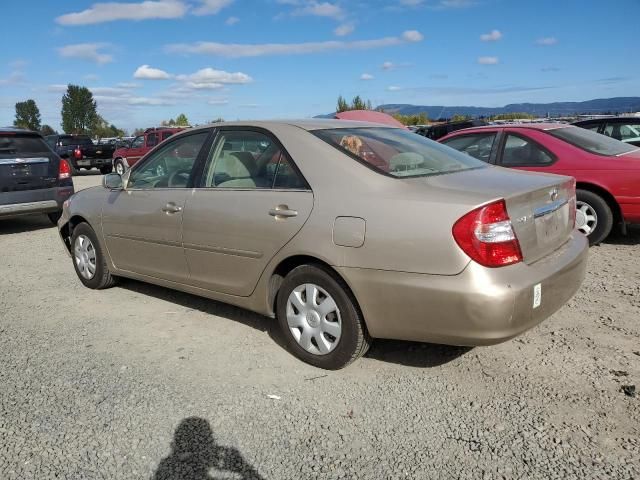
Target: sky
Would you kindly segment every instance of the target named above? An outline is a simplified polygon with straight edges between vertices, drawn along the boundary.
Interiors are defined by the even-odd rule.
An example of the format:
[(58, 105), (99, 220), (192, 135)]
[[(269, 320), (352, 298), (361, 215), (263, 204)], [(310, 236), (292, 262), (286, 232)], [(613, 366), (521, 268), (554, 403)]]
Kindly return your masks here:
[(37, 102), (44, 122), (59, 130), (61, 99), (67, 84), (85, 85), (93, 92), (100, 114), (108, 121), (126, 129), (153, 126), (184, 112), (192, 124), (201, 124), (220, 117), (226, 119), (305, 118), (334, 111), (338, 94), (349, 99), (358, 94), (375, 104), (402, 103), (421, 105), (462, 105), (496, 107), (511, 103), (573, 101), (620, 96), (639, 96), (640, 65), (633, 54), (638, 48), (635, 29), (640, 0), (618, 0), (614, 3), (591, 0), (207, 0), (137, 0), (106, 2), (37, 0), (30, 2), (7, 2), (3, 7), (2, 48), (0, 52), (0, 125), (12, 125), (16, 102), (32, 98)]

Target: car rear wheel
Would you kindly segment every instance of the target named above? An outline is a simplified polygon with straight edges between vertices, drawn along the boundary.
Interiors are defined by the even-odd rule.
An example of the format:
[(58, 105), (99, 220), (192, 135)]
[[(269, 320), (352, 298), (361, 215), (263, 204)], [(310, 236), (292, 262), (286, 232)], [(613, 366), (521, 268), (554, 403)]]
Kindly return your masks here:
[(290, 351), (305, 362), (321, 368), (333, 370), (343, 368), (364, 354), (369, 348), (370, 340), (360, 311), (348, 288), (343, 281), (323, 268), (312, 265), (303, 265), (294, 269), (286, 276), (278, 293), (277, 302), (277, 318)]
[(588, 237), (590, 245), (596, 245), (602, 242), (611, 232), (613, 225), (613, 214), (609, 205), (602, 197), (590, 191), (578, 189), (576, 192), (576, 228)]
[(114, 163), (115, 172), (122, 176), (126, 171), (126, 167), (122, 159), (116, 159)]
[(71, 252), (73, 260), (74, 268), (81, 282), (87, 287), (93, 289), (102, 289), (112, 287), (115, 283), (115, 279), (110, 272), (104, 254), (93, 229), (86, 223), (81, 223), (74, 228), (71, 241), (72, 248)]

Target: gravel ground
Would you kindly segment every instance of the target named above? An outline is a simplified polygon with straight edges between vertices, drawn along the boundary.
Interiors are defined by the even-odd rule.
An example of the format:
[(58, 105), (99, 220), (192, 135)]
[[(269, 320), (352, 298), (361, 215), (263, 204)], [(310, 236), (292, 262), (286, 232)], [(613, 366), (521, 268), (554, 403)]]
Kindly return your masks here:
[[(592, 249), (588, 276), (579, 294), (550, 320), (515, 340), (493, 347), (467, 349), (403, 342), (378, 341), (367, 356), (345, 370), (329, 373), (301, 363), (283, 349), (275, 322), (237, 308), (129, 280), (105, 292), (82, 288), (54, 230), (43, 217), (0, 222), (0, 479), (96, 478), (153, 479), (448, 478), (640, 478), (640, 395), (630, 396), (621, 391), (624, 385), (640, 385), (640, 228)], [(77, 176), (76, 189), (99, 183), (99, 175)]]

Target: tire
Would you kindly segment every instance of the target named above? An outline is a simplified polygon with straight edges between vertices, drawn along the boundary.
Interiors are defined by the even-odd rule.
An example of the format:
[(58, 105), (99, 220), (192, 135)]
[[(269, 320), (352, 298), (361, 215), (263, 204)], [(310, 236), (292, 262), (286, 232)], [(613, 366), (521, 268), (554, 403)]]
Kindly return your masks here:
[[(347, 286), (342, 280), (331, 272), (321, 267), (313, 265), (302, 265), (292, 270), (285, 278), (278, 292), (276, 308), (277, 318), (289, 350), (296, 356), (307, 363), (323, 369), (336, 370), (345, 367), (366, 353), (371, 342), (359, 308)], [(307, 302), (310, 284), (315, 289), (313, 305)], [(326, 300), (333, 300), (335, 308), (328, 310), (321, 308)], [(297, 301), (291, 301), (294, 294)], [(297, 309), (296, 304), (302, 307)]]
[[(103, 289), (112, 287), (115, 283), (115, 279), (110, 272), (101, 246), (94, 231), (88, 224), (83, 222), (79, 224), (74, 228), (71, 240), (71, 254), (74, 268), (81, 282), (87, 287), (93, 289)], [(84, 269), (80, 266), (83, 262), (78, 259), (83, 249), (87, 255), (83, 260), (86, 260)], [(91, 275), (92, 268), (85, 266), (91, 262), (93, 266), (93, 271)], [(93, 262), (89, 261), (92, 254), (93, 256)], [(86, 243), (87, 239), (90, 243)]]
[(60, 218), (62, 214), (62, 211), (58, 211), (56, 212), (48, 213), (47, 216), (51, 222), (55, 225), (57, 225), (58, 221)]
[(122, 159), (119, 158), (114, 161), (114, 168), (116, 172), (120, 175), (123, 175), (126, 171), (127, 168)]
[(100, 173), (104, 175), (111, 173), (112, 173), (113, 169), (114, 168), (110, 165), (106, 165), (101, 167), (100, 168)]
[(602, 197), (595, 193), (588, 190), (577, 189), (576, 194), (577, 204), (576, 223), (576, 227), (586, 235), (587, 235), (590, 245), (597, 245), (607, 238), (611, 231), (613, 226), (614, 217), (610, 206)]

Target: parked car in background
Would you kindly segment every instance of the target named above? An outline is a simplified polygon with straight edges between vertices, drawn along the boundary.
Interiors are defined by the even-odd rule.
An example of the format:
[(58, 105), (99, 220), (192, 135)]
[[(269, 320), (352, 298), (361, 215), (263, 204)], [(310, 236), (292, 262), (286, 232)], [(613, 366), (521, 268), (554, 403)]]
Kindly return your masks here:
[(487, 125), (487, 122), (480, 120), (467, 120), (469, 121), (449, 122), (427, 126), (423, 126), (417, 129), (415, 133), (416, 133), (432, 140), (437, 140), (454, 131), (467, 128)]
[(0, 129), (0, 219), (4, 219), (33, 214), (46, 214), (55, 225), (61, 214), (63, 202), (74, 192), (70, 166), (67, 160), (60, 158), (45, 142), (42, 136), (35, 132), (10, 127)]
[(444, 144), (488, 163), (504, 167), (574, 176), (577, 182), (577, 209), (576, 218), (577, 228), (587, 235), (591, 244), (598, 244), (607, 237), (615, 224), (620, 224), (624, 232), (627, 223), (640, 223), (640, 148), (575, 126), (547, 123), (483, 127), (457, 131), (439, 140)]
[(574, 122), (573, 125), (590, 130), (608, 136), (617, 140), (637, 146), (640, 146), (640, 117), (617, 117), (613, 118), (592, 119)]
[(496, 168), (400, 128), (342, 120), (309, 120), (278, 122), (228, 122), (188, 130), (166, 140), (122, 176), (115, 173), (103, 177), (103, 187), (83, 190), (69, 200), (59, 223), (60, 233), (81, 283), (92, 289), (109, 288), (120, 275), (146, 281), (244, 307), (265, 315), (276, 316), (290, 350), (301, 359), (321, 368), (342, 368), (366, 352), (372, 338), (388, 338), (465, 345), (487, 345), (507, 340), (545, 320), (577, 291), (585, 274), (588, 242), (574, 227), (575, 184), (573, 178), (554, 175), (536, 175)]
[(111, 160), (115, 147), (108, 144), (94, 144), (90, 137), (86, 135), (76, 135), (62, 134), (60, 135), (50, 135), (45, 137), (46, 141), (55, 152), (62, 157), (68, 160), (73, 172), (75, 173), (82, 169), (98, 168), (103, 175), (112, 171), (112, 164)]
[(144, 134), (137, 136), (126, 145), (116, 149), (113, 153), (113, 167), (118, 174), (122, 174), (138, 162), (144, 155), (161, 142), (165, 140), (174, 134), (185, 129), (178, 127), (158, 127), (145, 130)]

